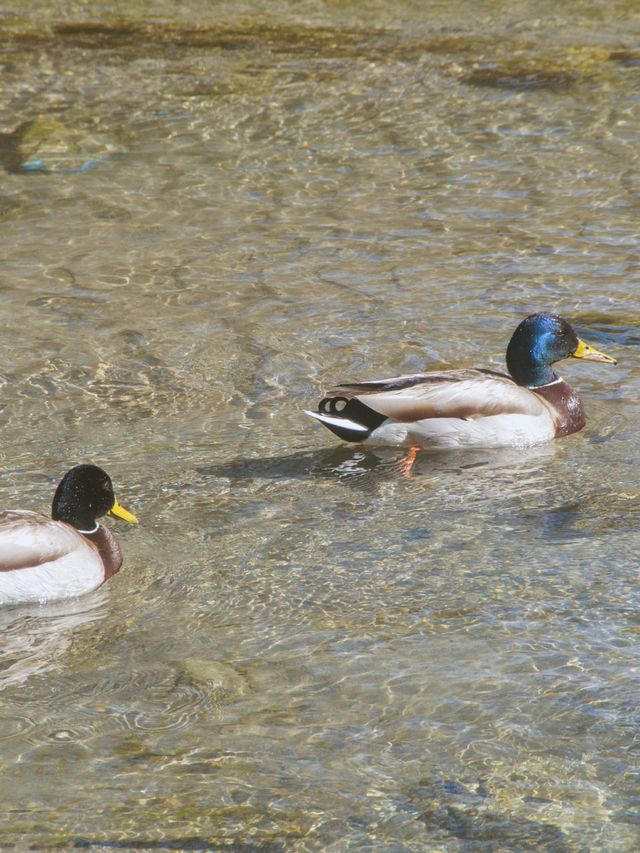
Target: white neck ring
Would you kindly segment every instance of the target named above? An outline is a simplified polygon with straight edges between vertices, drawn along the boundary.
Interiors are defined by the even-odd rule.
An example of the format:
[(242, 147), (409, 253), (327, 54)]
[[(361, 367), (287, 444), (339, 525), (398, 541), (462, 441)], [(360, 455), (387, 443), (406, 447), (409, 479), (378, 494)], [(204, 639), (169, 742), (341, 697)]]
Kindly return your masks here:
[(542, 388), (547, 388), (564, 381), (561, 376), (556, 378), (556, 379), (542, 385), (536, 386), (527, 386), (530, 390), (534, 390)]

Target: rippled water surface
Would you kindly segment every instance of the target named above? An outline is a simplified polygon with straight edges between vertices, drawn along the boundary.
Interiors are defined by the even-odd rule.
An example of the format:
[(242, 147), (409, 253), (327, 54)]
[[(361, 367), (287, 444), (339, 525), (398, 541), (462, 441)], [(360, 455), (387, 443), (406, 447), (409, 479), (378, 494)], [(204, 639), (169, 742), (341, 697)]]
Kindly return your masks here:
[[(234, 849), (240, 851), (636, 851), (640, 845), (638, 552), (640, 547), (639, 388), (640, 52), (636, 50), (640, 13), (633, 2), (547, 3), (457, 2), (220, 4), (25, 4), (3, 4), (0, 109), (0, 319), (1, 505), (48, 510), (55, 485), (68, 466), (92, 460), (111, 472), (120, 501), (140, 516), (139, 528), (111, 522), (123, 545), (126, 566), (107, 586), (75, 602), (0, 611), (0, 847), (48, 849)], [(562, 371), (585, 399), (589, 420), (584, 432), (550, 445), (523, 451), (420, 453), (411, 477), (401, 476), (402, 450), (364, 450), (341, 443), (302, 414), (333, 381), (456, 366), (503, 367), (505, 345), (519, 319), (534, 310), (555, 310), (572, 320), (582, 337), (620, 358), (618, 366), (566, 362)]]

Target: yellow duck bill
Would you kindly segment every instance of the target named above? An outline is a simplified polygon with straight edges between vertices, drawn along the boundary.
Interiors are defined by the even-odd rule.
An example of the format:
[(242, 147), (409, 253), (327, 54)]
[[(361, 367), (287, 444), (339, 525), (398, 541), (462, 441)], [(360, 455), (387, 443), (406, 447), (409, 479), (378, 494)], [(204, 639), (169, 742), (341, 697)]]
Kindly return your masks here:
[(135, 524), (139, 523), (137, 517), (119, 504), (117, 500), (115, 500), (113, 505), (108, 512), (109, 515), (113, 517), (119, 518), (130, 523)]
[(578, 339), (578, 346), (572, 355), (572, 357), (595, 361), (617, 364), (617, 360), (614, 358), (604, 353), (599, 351), (587, 343), (580, 339)]

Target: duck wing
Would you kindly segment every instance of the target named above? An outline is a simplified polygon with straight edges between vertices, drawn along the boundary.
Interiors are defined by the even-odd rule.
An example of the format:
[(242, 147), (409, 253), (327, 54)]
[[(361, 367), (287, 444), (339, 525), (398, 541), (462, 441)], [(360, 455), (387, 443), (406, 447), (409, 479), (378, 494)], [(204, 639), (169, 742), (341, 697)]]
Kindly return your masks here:
[(531, 390), (518, 385), (507, 375), (487, 370), (473, 369), (465, 369), (403, 376), (383, 380), (376, 380), (338, 385), (328, 392), (325, 399), (343, 398), (347, 400), (356, 399), (364, 405), (383, 416), (401, 422), (412, 422), (432, 418), (449, 418), (472, 419), (502, 414), (540, 415), (549, 411), (547, 404)]
[(78, 534), (71, 526), (55, 521), (35, 512), (23, 510), (0, 510), (0, 572), (32, 568), (57, 561), (78, 550), (87, 550), (90, 556), (95, 549)]

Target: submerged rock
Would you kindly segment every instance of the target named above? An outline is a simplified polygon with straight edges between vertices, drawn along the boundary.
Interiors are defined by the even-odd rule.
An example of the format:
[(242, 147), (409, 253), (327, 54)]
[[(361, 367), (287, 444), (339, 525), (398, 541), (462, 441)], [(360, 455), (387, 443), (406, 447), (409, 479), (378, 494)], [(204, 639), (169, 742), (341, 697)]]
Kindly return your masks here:
[(423, 780), (409, 792), (408, 802), (417, 812), (417, 819), (427, 827), (430, 834), (440, 830), (461, 844), (465, 850), (503, 850), (536, 851), (540, 853), (572, 853), (573, 849), (561, 828), (551, 823), (536, 820), (499, 810), (499, 804), (492, 801), (489, 792), (480, 784), (472, 788), (456, 780)]
[(611, 52), (609, 56), (610, 60), (618, 63), (624, 67), (640, 67), (640, 50), (634, 49), (622, 48)]
[(462, 78), (463, 82), (475, 86), (518, 91), (528, 91), (543, 90), (555, 92), (567, 91), (576, 81), (575, 75), (567, 70), (557, 70), (546, 68), (517, 67), (506, 64), (474, 69)]
[(0, 161), (7, 171), (22, 172), (71, 173), (85, 171), (115, 154), (124, 152), (124, 148), (103, 133), (95, 131), (91, 128), (69, 125), (56, 118), (45, 116), (41, 116), (21, 124), (10, 133), (0, 134)]
[(206, 686), (209, 692), (220, 694), (219, 699), (232, 700), (246, 695), (251, 689), (247, 678), (231, 665), (218, 660), (198, 658), (193, 657), (180, 661), (179, 668), (181, 675), (189, 680)]

